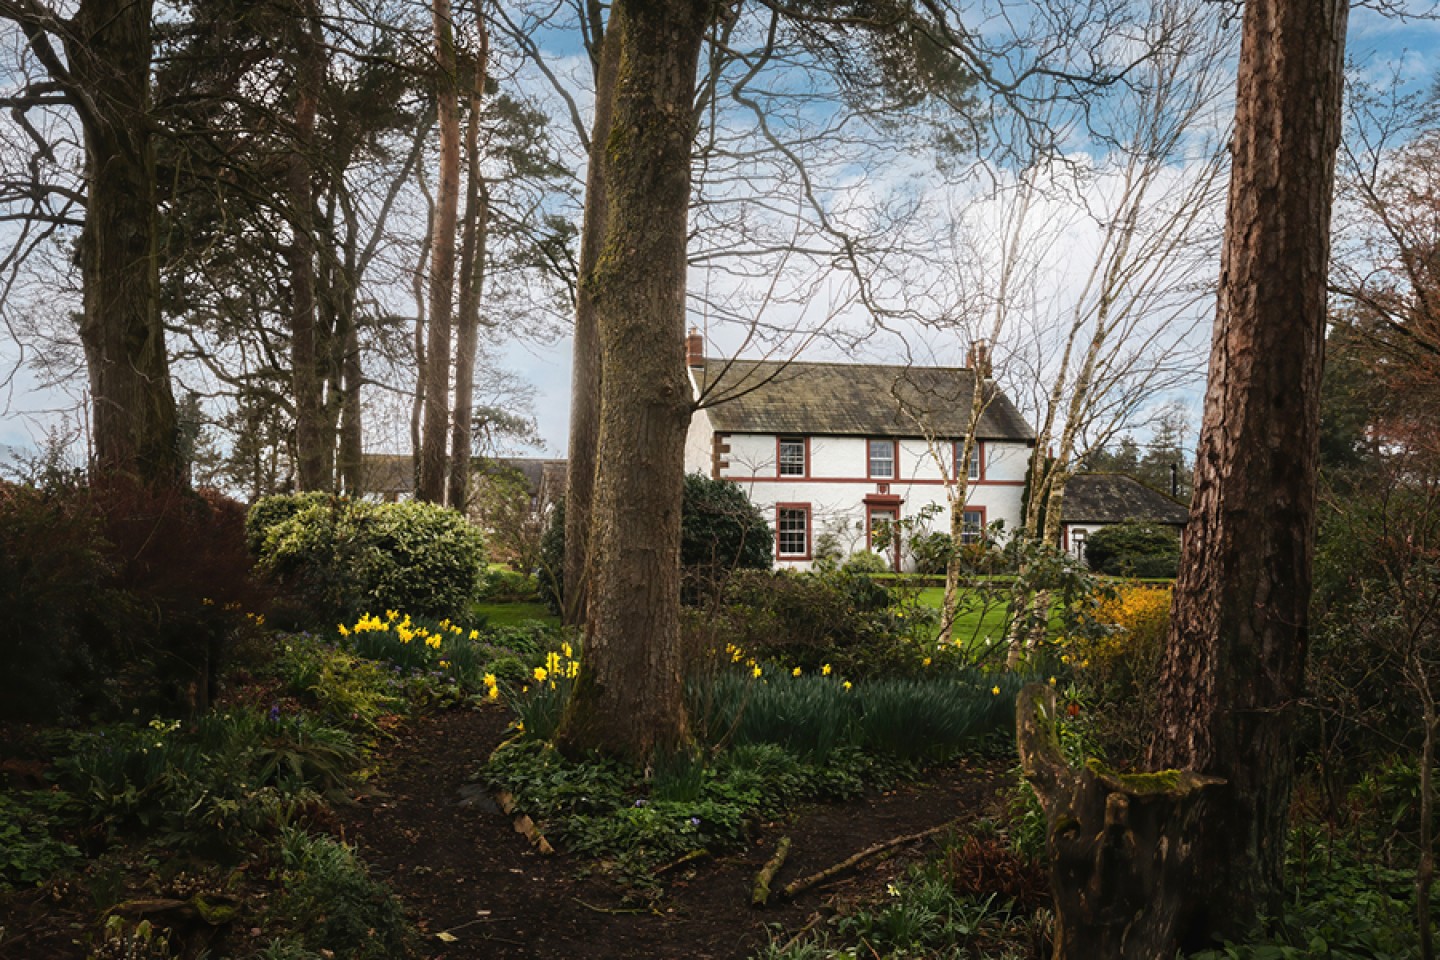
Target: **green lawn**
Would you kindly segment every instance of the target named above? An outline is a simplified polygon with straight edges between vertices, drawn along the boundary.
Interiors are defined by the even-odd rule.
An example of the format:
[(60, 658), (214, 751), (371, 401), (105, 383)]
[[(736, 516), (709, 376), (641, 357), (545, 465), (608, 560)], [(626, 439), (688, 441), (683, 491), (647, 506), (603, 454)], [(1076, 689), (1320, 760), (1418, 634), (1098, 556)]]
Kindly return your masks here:
[[(998, 642), (1005, 636), (1007, 623), (1005, 599), (993, 594), (987, 603), (984, 598), (973, 596), (967, 597), (962, 593), (960, 600), (960, 611), (951, 635), (969, 646), (984, 644), (988, 635), (990, 642)], [(927, 587), (918, 592), (917, 599), (920, 604), (938, 611), (942, 608), (944, 592), (943, 587)]]
[(473, 614), (484, 617), (489, 625), (499, 627), (512, 627), (528, 620), (540, 621), (548, 625), (557, 626), (561, 623), (559, 617), (551, 613), (546, 604), (535, 602), (528, 603), (520, 602), (479, 602), (472, 607)]

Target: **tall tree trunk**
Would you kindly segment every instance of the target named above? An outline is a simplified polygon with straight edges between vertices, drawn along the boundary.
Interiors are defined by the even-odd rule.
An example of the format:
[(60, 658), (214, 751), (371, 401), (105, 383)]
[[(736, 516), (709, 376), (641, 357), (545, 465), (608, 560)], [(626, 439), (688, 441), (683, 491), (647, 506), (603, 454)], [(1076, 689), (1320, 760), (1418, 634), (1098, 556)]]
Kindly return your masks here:
[(1292, 722), (1301, 687), (1307, 640), (1331, 189), (1339, 129), (1346, 1), (1249, 0), (1245, 11), (1222, 277), (1192, 508), (1158, 685), (1159, 717), (1148, 760), (1160, 772), (1119, 777), (1094, 762), (1077, 770), (1066, 765), (1054, 741), (1055, 703), (1049, 687), (1030, 688), (1020, 699), (1018, 723), (1022, 764), (1045, 809), (1056, 915), (1055, 960), (1150, 960), (1203, 946), (1218, 936), (1237, 938), (1278, 906), (1293, 765)]
[(183, 483), (176, 414), (159, 305), (158, 247), (155, 154), (149, 108), (152, 0), (139, 0), (119, 6), (99, 0), (83, 0), (66, 43), (70, 93), (82, 106), (87, 186), (86, 218), (78, 246), (84, 296), (80, 332), (86, 359), (93, 411), (94, 475), (97, 480), (128, 478), (150, 486), (173, 487)]
[(292, 384), (294, 395), (297, 486), (302, 490), (331, 490), (334, 481), (327, 466), (327, 452), (334, 440), (324, 426), (322, 365), (326, 354), (317, 317), (315, 250), (315, 203), (312, 168), (315, 146), (316, 115), (323, 76), (323, 48), (318, 39), (318, 10), (314, 0), (295, 0), (295, 79), (294, 138), (289, 159), (286, 182), (292, 239), (286, 251), (291, 290), (290, 321)]
[(346, 330), (342, 371), (342, 404), (339, 440), (338, 473), (341, 489), (352, 498), (364, 495), (363, 458), (363, 414), (361, 402), (361, 386), (363, 382), (363, 361), (360, 348), (355, 314), (351, 312), (351, 321)]
[(561, 742), (567, 749), (595, 749), (642, 762), (686, 739), (679, 634), (679, 554), (684, 435), (694, 406), (683, 366), (687, 222), (694, 129), (691, 109), (698, 58), (712, 7), (710, 0), (620, 0), (613, 7), (610, 27), (619, 46), (611, 134), (592, 148), (604, 150), (608, 212), (602, 250), (589, 275), (601, 346), (603, 374), (590, 566), (593, 577), (586, 629), (586, 658), (562, 723)]
[(423, 402), (424, 411), (416, 499), (437, 503), (443, 502), (446, 478), (451, 354), (451, 328), (454, 322), (455, 248), (459, 187), (460, 143), (457, 68), (452, 14), (449, 0), (432, 0), (436, 62), (435, 66), (439, 144), (439, 166), (432, 234), (432, 255), (429, 282), (429, 328)]
[(452, 428), (448, 502), (458, 510), (467, 512), (471, 463), (474, 373), (480, 318), (480, 306), (486, 270), (486, 254), (489, 220), (489, 192), (480, 167), (479, 130), (482, 103), (488, 68), (489, 36), (483, 12), (477, 11), (478, 46), (474, 60), (472, 85), (469, 98), (469, 123), (465, 133), (466, 199), (462, 233), (459, 302), (455, 367), (455, 404)]
[(413, 348), (417, 370), (416, 387), (411, 402), (409, 427), (412, 459), (412, 491), (418, 485), (422, 444), (421, 440), (424, 405), (424, 391), (427, 380), (428, 364), (425, 337), (427, 327), (425, 269), (433, 245), (436, 214), (435, 204), (425, 176), (424, 156), (418, 156), (415, 170), (417, 185), (425, 202), (427, 215), (426, 229), (412, 279), (411, 291), (415, 303), (416, 315), (413, 331)]
[(602, 359), (596, 319), (595, 287), (593, 277), (606, 227), (608, 201), (605, 172), (605, 145), (610, 137), (615, 82), (619, 61), (619, 45), (613, 31), (607, 28), (601, 43), (596, 80), (596, 103), (587, 171), (584, 217), (579, 255), (576, 312), (573, 338), (572, 397), (566, 484), (563, 619), (566, 624), (581, 625), (586, 618), (589, 590), (588, 561), (599, 430)]
[(1189, 893), (1196, 909), (1188, 933), (1238, 933), (1279, 903), (1293, 768), (1292, 723), (1301, 688), (1307, 645), (1315, 514), (1320, 380), (1323, 358), (1331, 197), (1340, 120), (1343, 56), (1348, 4), (1343, 0), (1248, 0), (1244, 18), (1230, 189), (1220, 291), (1190, 521), (1185, 533), (1169, 632), (1159, 679), (1159, 716), (1148, 760), (1156, 766), (1185, 766), (1226, 778), (1230, 786), (1207, 799), (1201, 828), (1190, 840), (1199, 882)]

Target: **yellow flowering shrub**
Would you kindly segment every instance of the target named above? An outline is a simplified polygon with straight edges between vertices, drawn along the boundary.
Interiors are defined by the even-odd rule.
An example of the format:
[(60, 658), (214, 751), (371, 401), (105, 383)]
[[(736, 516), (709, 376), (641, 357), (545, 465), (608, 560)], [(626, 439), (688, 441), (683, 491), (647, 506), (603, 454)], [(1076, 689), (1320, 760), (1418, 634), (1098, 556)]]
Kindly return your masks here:
[(1121, 587), (1098, 603), (1092, 615), (1095, 621), (1110, 628), (1110, 632), (1099, 638), (1082, 643), (1080, 653), (1100, 665), (1121, 658), (1129, 660), (1137, 656), (1148, 656), (1159, 649), (1168, 628), (1172, 592), (1171, 587), (1133, 584)]
[(1153, 683), (1168, 625), (1172, 591), (1170, 587), (1135, 583), (1121, 585), (1110, 595), (1099, 600), (1090, 618), (1102, 630), (1086, 639), (1073, 639), (1067, 642), (1064, 660), (1074, 669), (1076, 684), (1092, 708), (1086, 712), (1094, 732), (1115, 759), (1138, 754), (1147, 736), (1153, 705)]

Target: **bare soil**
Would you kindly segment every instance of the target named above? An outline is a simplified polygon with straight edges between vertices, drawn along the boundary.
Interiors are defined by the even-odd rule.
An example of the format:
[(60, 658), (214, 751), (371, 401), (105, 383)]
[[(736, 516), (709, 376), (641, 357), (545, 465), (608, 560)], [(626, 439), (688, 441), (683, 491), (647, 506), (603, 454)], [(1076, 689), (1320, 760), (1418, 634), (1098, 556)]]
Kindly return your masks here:
[(775, 886), (823, 869), (875, 843), (954, 821), (961, 825), (994, 809), (1005, 764), (962, 761), (933, 770), (924, 781), (843, 803), (804, 808), (788, 822), (761, 824), (746, 849), (683, 865), (659, 878), (664, 892), (649, 896), (594, 870), (588, 861), (565, 854), (541, 855), (496, 806), (463, 787), (502, 738), (507, 715), (496, 709), (437, 714), (415, 719), (385, 750), (377, 788), (384, 793), (340, 813), (345, 839), (358, 845), (362, 856), (401, 896), (425, 935), (424, 957), (546, 960), (550, 958), (738, 960), (749, 956), (771, 939), (783, 940), (833, 914), (841, 902), (875, 895), (926, 852), (921, 842), (901, 847), (799, 897), (758, 911), (749, 905), (753, 880), (783, 835), (792, 837), (792, 850)]
[[(396, 891), (422, 933), (420, 957), (450, 960), (669, 960), (741, 960), (773, 940), (783, 942), (807, 928), (819, 926), (849, 903), (884, 895), (884, 886), (930, 852), (930, 840), (905, 844), (787, 902), (777, 894), (763, 911), (749, 905), (754, 878), (783, 835), (792, 837), (791, 853), (773, 888), (831, 866), (871, 845), (953, 821), (959, 827), (994, 810), (1008, 763), (964, 760), (934, 769), (921, 781), (838, 804), (806, 807), (784, 822), (759, 824), (746, 847), (677, 866), (657, 876), (658, 888), (626, 885), (587, 859), (560, 852), (544, 856), (513, 828), (513, 822), (469, 779), (504, 737), (508, 714), (495, 707), (430, 713), (405, 721), (379, 746), (378, 775), (359, 802), (338, 808), (319, 826), (356, 845), (373, 872)], [(0, 896), (0, 960), (84, 960), (98, 928), (95, 903), (116, 901), (98, 888), (109, 868), (91, 864), (78, 879)], [(273, 894), (275, 865), (252, 864), (236, 892), (241, 908), (236, 924), (176, 931), (181, 956), (246, 956), (264, 944), (264, 931), (246, 926), (245, 915)], [(44, 763), (16, 757), (8, 748), (0, 787), (42, 787)], [(989, 888), (993, 877), (977, 875), (978, 882)]]

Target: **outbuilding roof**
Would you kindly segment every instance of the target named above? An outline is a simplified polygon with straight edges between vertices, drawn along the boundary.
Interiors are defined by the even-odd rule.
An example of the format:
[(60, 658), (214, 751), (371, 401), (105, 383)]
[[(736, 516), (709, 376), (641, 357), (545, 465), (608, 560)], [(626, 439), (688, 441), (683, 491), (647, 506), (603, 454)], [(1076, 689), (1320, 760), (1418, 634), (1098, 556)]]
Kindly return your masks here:
[[(904, 436), (964, 437), (968, 430), (975, 373), (970, 368), (930, 367), (892, 365), (707, 359), (692, 368), (707, 404), (720, 400), (706, 410), (717, 432), (813, 435)], [(1035, 433), (1006, 395), (991, 383), (986, 388), (989, 397), (976, 429), (977, 440), (1033, 441)]]
[(1127, 475), (1120, 474), (1082, 473), (1071, 477), (1065, 486), (1062, 510), (1062, 523), (1118, 523), (1128, 521), (1145, 521), (1171, 525), (1184, 525), (1188, 519), (1188, 510), (1183, 504)]

